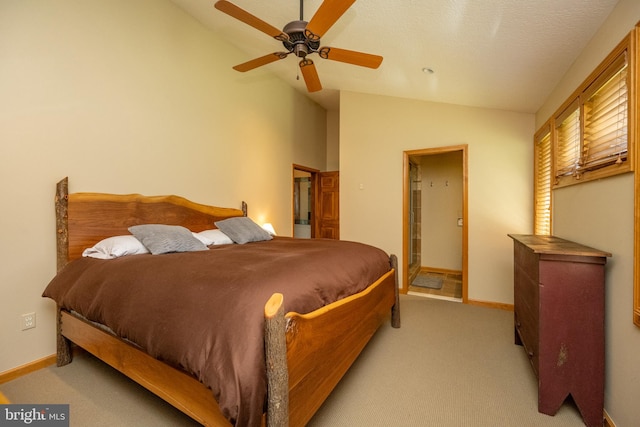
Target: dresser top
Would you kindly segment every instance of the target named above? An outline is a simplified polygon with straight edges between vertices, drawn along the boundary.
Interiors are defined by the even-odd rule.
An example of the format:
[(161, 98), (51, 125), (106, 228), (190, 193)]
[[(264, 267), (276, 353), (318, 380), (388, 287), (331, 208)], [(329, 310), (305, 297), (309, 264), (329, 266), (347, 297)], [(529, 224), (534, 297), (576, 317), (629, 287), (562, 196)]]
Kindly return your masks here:
[(543, 254), (566, 255), (580, 256), (601, 257), (612, 257), (611, 253), (606, 252), (586, 246), (554, 236), (534, 235), (508, 234), (508, 236), (531, 249), (535, 253)]

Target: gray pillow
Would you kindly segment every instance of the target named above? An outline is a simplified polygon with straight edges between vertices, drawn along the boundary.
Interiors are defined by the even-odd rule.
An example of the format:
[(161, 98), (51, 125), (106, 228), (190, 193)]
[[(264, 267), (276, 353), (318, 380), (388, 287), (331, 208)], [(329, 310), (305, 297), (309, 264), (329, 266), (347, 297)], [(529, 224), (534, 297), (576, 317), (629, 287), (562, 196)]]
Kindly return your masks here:
[(199, 240), (192, 235), (191, 231), (184, 227), (158, 224), (146, 224), (129, 227), (128, 230), (154, 255), (173, 252), (183, 252), (208, 250), (208, 248)]
[(241, 244), (252, 242), (270, 240), (272, 239), (272, 235), (247, 217), (235, 217), (215, 222), (216, 227), (236, 243)]

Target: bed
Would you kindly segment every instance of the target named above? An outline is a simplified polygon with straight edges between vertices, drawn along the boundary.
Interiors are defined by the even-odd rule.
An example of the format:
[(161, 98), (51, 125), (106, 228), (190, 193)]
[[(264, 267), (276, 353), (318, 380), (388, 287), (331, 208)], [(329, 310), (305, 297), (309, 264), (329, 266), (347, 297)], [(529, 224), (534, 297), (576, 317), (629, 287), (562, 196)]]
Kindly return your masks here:
[[(340, 258), (349, 259), (349, 264), (360, 265), (360, 255), (330, 255), (342, 249), (332, 245), (303, 258), (327, 259), (329, 266), (304, 267), (304, 276), (313, 278), (314, 297), (304, 296), (296, 280), (283, 276), (286, 265), (299, 265), (291, 248), (302, 239), (278, 238), (244, 244), (209, 246), (207, 250), (156, 256), (149, 254), (121, 257), (116, 260), (96, 260), (81, 256), (84, 251), (109, 237), (129, 234), (130, 227), (145, 224), (179, 225), (195, 233), (212, 229), (230, 219), (247, 218), (246, 203), (239, 209), (214, 207), (195, 203), (178, 196), (119, 195), (96, 193), (69, 193), (67, 177), (57, 184), (55, 199), (58, 273), (47, 288), (44, 295), (56, 300), (58, 310), (57, 345), (57, 365), (62, 366), (71, 362), (74, 344), (107, 363), (204, 425), (305, 425), (329, 395), (383, 321), (390, 318), (393, 327), (400, 327), (396, 257), (372, 247), (366, 250), (384, 254), (386, 265), (359, 266), (356, 272), (342, 276)], [(228, 371), (221, 368), (226, 358), (238, 358), (223, 354), (214, 346), (185, 350), (187, 334), (190, 342), (216, 343), (227, 335), (233, 338), (226, 346), (233, 349), (238, 341), (242, 353), (258, 352), (259, 375), (242, 374), (249, 378), (259, 377), (258, 386), (235, 377), (237, 390), (227, 393), (209, 372)], [(216, 298), (206, 298), (207, 309), (189, 305), (181, 299), (212, 282), (209, 271), (215, 271), (216, 280), (225, 282), (229, 289), (216, 288)], [(162, 283), (169, 274), (164, 268), (171, 261), (183, 269), (175, 275), (187, 278), (176, 295), (165, 293)], [(319, 282), (319, 276), (334, 277), (346, 283), (366, 281), (355, 291)], [(93, 270), (104, 272), (110, 278), (90, 281), (95, 288), (82, 288), (75, 281), (85, 277)], [(126, 292), (146, 279), (155, 280), (152, 291), (140, 285), (141, 302), (135, 302)], [(215, 318), (213, 313), (222, 313), (223, 307), (212, 305), (226, 293), (231, 313)], [(260, 277), (261, 284), (244, 291), (241, 284), (250, 276)], [(261, 262), (241, 263), (248, 252), (260, 252)], [(345, 246), (361, 244), (318, 239), (313, 243)], [(63, 288), (72, 278), (75, 286), (57, 295), (48, 288)], [(155, 300), (172, 308), (165, 311), (146, 307)], [(142, 323), (150, 323), (150, 336), (139, 334)], [(119, 318), (132, 317), (134, 326), (121, 326)], [(179, 329), (184, 322), (194, 326), (185, 332)], [(186, 312), (199, 311), (195, 318), (188, 319)], [(126, 306), (136, 307), (133, 312), (119, 312)], [(213, 325), (225, 323), (221, 333)], [(174, 347), (182, 352), (174, 358)], [(239, 299), (245, 294), (251, 297), (246, 301)], [(264, 265), (265, 270), (257, 271), (258, 265)], [(243, 398), (247, 389), (251, 399)], [(259, 336), (259, 343), (254, 344), (254, 336)], [(246, 317), (251, 323), (240, 323)]]

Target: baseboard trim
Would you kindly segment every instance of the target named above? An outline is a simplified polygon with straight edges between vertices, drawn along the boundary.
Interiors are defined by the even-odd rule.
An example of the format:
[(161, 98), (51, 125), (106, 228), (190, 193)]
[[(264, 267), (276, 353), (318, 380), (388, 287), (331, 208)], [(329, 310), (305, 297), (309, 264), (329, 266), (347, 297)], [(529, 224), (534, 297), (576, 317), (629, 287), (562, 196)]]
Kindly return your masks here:
[(17, 367), (7, 371), (0, 373), (0, 384), (2, 384), (46, 367), (56, 363), (56, 355), (54, 354)]
[(603, 416), (604, 414), (604, 419), (603, 426), (606, 427), (616, 427), (615, 423), (612, 420), (606, 410), (604, 410)]
[(514, 311), (514, 305), (512, 304), (493, 302), (477, 300), (472, 300), (470, 299), (466, 301), (467, 304), (472, 305), (503, 310), (508, 311)]
[(419, 272), (431, 272), (435, 273), (452, 274), (457, 274), (462, 275), (462, 271), (461, 270), (457, 270), (440, 268), (421, 266), (419, 270)]
[[(479, 306), (513, 312), (514, 310), (514, 305), (512, 304), (493, 302), (477, 300), (468, 300), (462, 302), (465, 304)], [(415, 295), (415, 293), (410, 293), (409, 289), (399, 289), (399, 292), (406, 295), (411, 294)], [(428, 297), (433, 297), (433, 295), (424, 294), (430, 296)], [(424, 296), (423, 294), (419, 296)]]
[[(57, 355), (53, 354), (17, 367), (0, 373), (0, 384), (8, 382), (28, 374), (55, 364), (57, 360)], [(73, 351), (74, 356), (82, 352), (81, 348), (74, 346)]]

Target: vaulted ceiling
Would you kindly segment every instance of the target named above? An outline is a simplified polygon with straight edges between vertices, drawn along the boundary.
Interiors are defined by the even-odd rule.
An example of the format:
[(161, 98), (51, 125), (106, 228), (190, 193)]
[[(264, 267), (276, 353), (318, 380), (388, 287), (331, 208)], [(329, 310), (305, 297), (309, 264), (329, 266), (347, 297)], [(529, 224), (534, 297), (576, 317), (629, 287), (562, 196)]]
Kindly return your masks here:
[[(317, 54), (310, 55), (316, 65), (323, 90), (308, 95), (329, 110), (338, 108), (339, 92), (344, 90), (455, 104), (533, 113), (538, 109), (615, 6), (617, 0), (357, 0), (323, 36), (321, 45), (380, 55), (385, 57), (379, 69), (371, 69), (319, 58)], [(171, 0), (220, 36), (247, 54), (243, 62), (274, 52), (283, 51), (282, 43), (214, 8), (215, 0)], [(300, 0), (230, 0), (234, 4), (280, 30), (288, 22), (300, 19)], [(307, 92), (302, 76), (298, 79), (298, 58), (291, 56), (243, 74), (248, 84), (256, 84), (256, 75), (282, 79), (303, 92)], [(323, 0), (303, 0), (304, 20), (309, 21)]]

